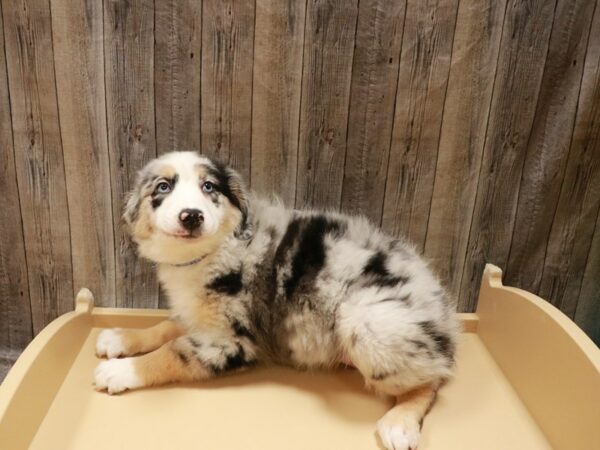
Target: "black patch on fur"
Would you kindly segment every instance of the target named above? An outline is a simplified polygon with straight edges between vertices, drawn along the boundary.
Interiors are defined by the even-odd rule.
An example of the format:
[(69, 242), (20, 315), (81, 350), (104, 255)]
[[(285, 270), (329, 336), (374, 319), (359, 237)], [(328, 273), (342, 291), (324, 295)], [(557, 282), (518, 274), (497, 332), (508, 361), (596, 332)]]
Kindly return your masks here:
[(238, 344), (236, 353), (227, 354), (225, 364), (221, 367), (214, 367), (213, 370), (215, 374), (219, 374), (232, 371), (239, 369), (248, 365), (248, 361), (246, 361), (246, 357), (244, 349), (241, 345)]
[(407, 294), (401, 297), (389, 297), (378, 301), (377, 303), (394, 302), (398, 302), (410, 305), (411, 304), (410, 299), (410, 294)]
[(406, 341), (414, 345), (417, 349), (421, 350), (422, 349), (426, 349), (427, 347), (427, 346), (423, 341), (417, 340), (409, 339)]
[(304, 277), (310, 277), (314, 278), (324, 266), (326, 255), (324, 241), (326, 235), (332, 233), (339, 234), (344, 227), (342, 223), (336, 220), (319, 215), (310, 217), (298, 218), (291, 221), (279, 247), (276, 253), (281, 254), (280, 250), (291, 247), (294, 241), (298, 238), (298, 243), (296, 251), (292, 259), (291, 275), (285, 280), (284, 285), (287, 297), (291, 297), (298, 287)]
[[(170, 192), (162, 194), (162, 193), (153, 192), (151, 195), (151, 204), (153, 209), (157, 209), (162, 203), (167, 196), (172, 192), (176, 185), (178, 180), (178, 175), (176, 174), (171, 178), (164, 178), (170, 184), (171, 188)], [(153, 180), (154, 180), (159, 177), (154, 177)]]
[(166, 197), (162, 195), (160, 196), (154, 196), (153, 194), (151, 204), (153, 209), (156, 209), (161, 205), (165, 198)]
[(369, 279), (372, 284), (383, 287), (391, 287), (396, 286), (401, 283), (403, 284), (408, 281), (408, 277), (392, 275), (386, 267), (387, 256), (383, 252), (379, 251), (372, 255), (363, 269), (363, 275)]
[(454, 346), (448, 335), (438, 330), (433, 322), (429, 321), (424, 321), (419, 323), (419, 325), (425, 334), (431, 338), (435, 343), (437, 352), (450, 357), (454, 354)]
[(232, 192), (231, 183), (235, 173), (225, 165), (217, 161), (213, 161), (214, 167), (208, 167), (208, 169), (211, 174), (216, 180), (216, 189), (229, 200), (230, 203), (242, 213), (242, 217), (240, 227), (240, 232), (246, 229), (248, 225), (247, 221), (248, 217), (247, 218), (248, 212), (246, 206), (241, 204), (241, 199)]
[(214, 291), (232, 296), (237, 294), (241, 291), (243, 287), (242, 280), (242, 274), (241, 270), (238, 270), (219, 276), (211, 281), (206, 287)]
[(197, 341), (197, 340), (190, 336), (188, 336), (187, 339), (189, 343), (192, 347), (197, 348), (201, 347), (201, 343)]
[(254, 343), (256, 340), (255, 336), (250, 332), (250, 330), (243, 325), (237, 320), (234, 320), (231, 325), (233, 330), (234, 330), (235, 335), (240, 338), (244, 337), (248, 339), (252, 342)]
[(382, 372), (380, 373), (374, 373), (369, 377), (372, 379), (376, 381), (380, 381), (393, 375), (395, 375), (395, 372)]
[(186, 365), (189, 363), (189, 358), (183, 352), (179, 351), (176, 351), (177, 355), (183, 364)]

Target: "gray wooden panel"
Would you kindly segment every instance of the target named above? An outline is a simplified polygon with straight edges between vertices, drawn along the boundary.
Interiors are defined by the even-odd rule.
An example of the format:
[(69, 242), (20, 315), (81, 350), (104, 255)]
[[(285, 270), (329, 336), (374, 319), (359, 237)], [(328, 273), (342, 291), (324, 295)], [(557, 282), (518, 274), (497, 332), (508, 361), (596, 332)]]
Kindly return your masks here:
[(576, 323), (600, 346), (600, 246), (600, 214), (595, 225), (595, 231), (589, 252), (587, 263), (585, 269), (575, 316)]
[(52, 33), (56, 72), (57, 91), (69, 207), (69, 217), (72, 245), (73, 282), (76, 290), (85, 286), (92, 290), (98, 305), (115, 306), (115, 263), (111, 190), (107, 133), (104, 78), (103, 35), (102, 4), (98, 1), (87, 5), (67, 0), (53, 0), (51, 4), (52, 10)]
[(443, 108), (447, 85), (458, 4), (458, 0), (437, 0), (428, 2), (409, 1), (407, 6), (392, 138), (385, 194), (382, 224), (385, 231), (408, 238), (419, 251), (423, 251), (434, 181)]
[(301, 86), (306, 3), (301, 1), (289, 2), (281, 2), (277, 0), (257, 0), (256, 5), (256, 24), (254, 50), (253, 99), (252, 122), (252, 154), (251, 169), (252, 189), (263, 195), (278, 194), (287, 205), (294, 205), (296, 190), (296, 181)]
[(586, 0), (558, 0), (536, 112), (528, 142), (517, 206), (513, 237), (505, 275), (505, 282), (533, 292), (538, 291), (542, 275), (548, 240), (564, 176), (576, 113), (584, 61), (594, 4)]
[(297, 187), (295, 203), (297, 207), (327, 207), (336, 209), (340, 206), (347, 135), (348, 115), (353, 54), (357, 21), (357, 0), (335, 1), (316, 0), (308, 2), (305, 31), (298, 157)]
[(202, 150), (204, 154), (230, 164), (238, 170), (245, 179), (249, 182), (251, 154), (251, 135), (254, 23), (255, 18), (254, 2), (227, 0), (203, 0), (203, 6), (201, 98), (202, 108), (201, 130), (202, 134)]
[(200, 87), (202, 39), (202, 2), (194, 0), (162, 0), (155, 3), (154, 87), (156, 114), (156, 144), (158, 154), (179, 150), (200, 150)]
[[(600, 296), (598, 292), (594, 293), (593, 283), (600, 287), (600, 276), (590, 280), (591, 273), (598, 270), (598, 256), (600, 241), (599, 230), (595, 220), (600, 207), (600, 38), (600, 8), (596, 7), (593, 26), (588, 44), (573, 136), (565, 175), (549, 239), (539, 293), (544, 298), (548, 300), (572, 317), (577, 313), (576, 319), (588, 330), (593, 328), (594, 317), (600, 320)], [(582, 288), (583, 273), (586, 273), (586, 287)], [(595, 242), (592, 246), (592, 237), (596, 232)], [(600, 332), (596, 337), (600, 343)], [(583, 60), (579, 60), (577, 64), (583, 64)]]
[(392, 130), (394, 117), (395, 95), (397, 86), (404, 21), (406, 9), (406, 1), (367, 0), (359, 2), (358, 20), (352, 72), (350, 109), (348, 123), (348, 134), (341, 203), (342, 211), (364, 214), (375, 223), (379, 224), (381, 220)]
[(2, 363), (7, 353), (22, 351), (32, 337), (31, 311), (23, 233), (14, 157), (11, 117), (5, 55), (2, 9), (0, 4), (0, 193), (0, 209), (2, 216), (0, 223), (0, 381), (2, 377)]
[(448, 85), (443, 114), (435, 178), (425, 244), (425, 254), (452, 294), (456, 297), (459, 293), (479, 175), (487, 124), (506, 5), (506, 1), (489, 0), (474, 3), (462, 1), (459, 5)]
[(127, 2), (104, 2), (105, 69), (107, 122), (111, 172), (112, 196), (116, 262), (116, 302), (117, 306), (156, 307), (158, 303), (158, 285), (153, 267), (147, 262), (136, 257), (134, 249), (121, 224), (121, 208), (125, 193), (133, 188), (136, 173), (143, 165), (156, 156), (154, 105), (154, 66), (153, 62), (154, 46), (154, 19), (153, 0), (131, 0)]
[(2, 6), (5, 23), (4, 34), (10, 94), (16, 169), (23, 225), (34, 333), (38, 332), (55, 317), (73, 308), (73, 292), (69, 218), (57, 103), (49, 4), (46, 0), (3, 1)]
[(496, 75), (479, 181), (459, 297), (459, 310), (474, 310), (484, 263), (489, 262), (505, 268), (509, 253), (513, 230), (519, 187), (528, 139), (534, 117), (553, 20), (554, 2), (538, 0), (523, 4), (520, 0), (510, 0), (507, 5)]

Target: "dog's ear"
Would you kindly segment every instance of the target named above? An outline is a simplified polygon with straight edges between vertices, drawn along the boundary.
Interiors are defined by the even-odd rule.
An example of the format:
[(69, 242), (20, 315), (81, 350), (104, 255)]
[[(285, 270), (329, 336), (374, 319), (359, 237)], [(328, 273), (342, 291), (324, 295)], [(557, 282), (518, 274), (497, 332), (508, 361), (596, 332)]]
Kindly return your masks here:
[(249, 207), (248, 192), (242, 179), (239, 173), (230, 167), (222, 164), (217, 164), (217, 167), (220, 189), (223, 195), (228, 198), (231, 204), (241, 212), (242, 217), (239, 225), (235, 231), (236, 238), (248, 239), (252, 234), (248, 220)]
[(132, 189), (126, 194), (123, 209), (122, 219), (126, 226), (130, 229), (137, 220), (138, 218), (139, 210), (143, 197), (142, 192), (144, 188), (150, 180), (149, 171), (150, 163), (137, 173), (136, 180)]

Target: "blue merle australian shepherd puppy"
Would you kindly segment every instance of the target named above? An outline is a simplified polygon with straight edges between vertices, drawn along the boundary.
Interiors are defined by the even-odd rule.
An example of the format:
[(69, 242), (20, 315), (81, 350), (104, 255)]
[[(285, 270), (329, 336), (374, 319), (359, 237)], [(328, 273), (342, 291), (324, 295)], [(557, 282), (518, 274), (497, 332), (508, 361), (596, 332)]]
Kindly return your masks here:
[(103, 330), (97, 341), (97, 355), (109, 357), (95, 369), (95, 387), (110, 393), (179, 381), (202, 380), (265, 363), (281, 364), (299, 368), (328, 368), (343, 364), (355, 366), (375, 392), (396, 397), (397, 403), (377, 424), (378, 433), (387, 449), (403, 450), (416, 447), (422, 419), (430, 407), (441, 382), (451, 376), (458, 328), (453, 306), (438, 280), (409, 245), (386, 235), (363, 218), (334, 213), (285, 209), (281, 204), (251, 196), (236, 171), (193, 152), (173, 152), (150, 162), (139, 174), (135, 189), (129, 194), (123, 216), (140, 255), (156, 263), (159, 279), (169, 298), (172, 318), (146, 330)]

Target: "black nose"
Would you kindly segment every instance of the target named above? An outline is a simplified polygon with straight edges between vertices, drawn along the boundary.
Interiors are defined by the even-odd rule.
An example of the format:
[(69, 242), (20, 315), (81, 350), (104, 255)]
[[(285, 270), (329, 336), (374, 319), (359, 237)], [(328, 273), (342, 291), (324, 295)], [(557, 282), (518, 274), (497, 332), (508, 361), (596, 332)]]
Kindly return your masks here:
[(183, 227), (188, 230), (192, 231), (200, 226), (204, 219), (201, 211), (197, 209), (183, 209), (179, 215), (179, 219)]

